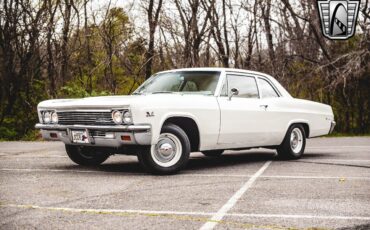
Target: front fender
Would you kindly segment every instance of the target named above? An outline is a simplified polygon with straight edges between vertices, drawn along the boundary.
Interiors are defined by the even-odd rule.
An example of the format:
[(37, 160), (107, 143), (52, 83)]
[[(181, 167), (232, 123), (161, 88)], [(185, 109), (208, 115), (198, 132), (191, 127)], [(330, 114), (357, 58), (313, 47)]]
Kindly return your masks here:
[(132, 110), (133, 114), (134, 123), (146, 124), (150, 124), (152, 128), (151, 131), (152, 136), (151, 143), (152, 145), (157, 143), (159, 137), (161, 132), (161, 130), (166, 120), (170, 118), (177, 117), (184, 117), (192, 119), (197, 125), (200, 133), (199, 121), (197, 117), (193, 114), (189, 112), (170, 111), (168, 108), (160, 107), (153, 108), (151, 107), (142, 107), (140, 108), (134, 109)]
[(158, 124), (158, 128), (157, 126), (155, 130), (153, 128), (152, 135), (152, 144), (156, 144), (157, 142), (163, 126), (166, 121), (167, 120), (171, 118), (178, 117), (183, 117), (192, 119), (196, 124), (200, 133), (201, 133), (201, 129), (198, 120), (194, 114), (187, 112), (167, 112), (160, 118), (160, 122)]

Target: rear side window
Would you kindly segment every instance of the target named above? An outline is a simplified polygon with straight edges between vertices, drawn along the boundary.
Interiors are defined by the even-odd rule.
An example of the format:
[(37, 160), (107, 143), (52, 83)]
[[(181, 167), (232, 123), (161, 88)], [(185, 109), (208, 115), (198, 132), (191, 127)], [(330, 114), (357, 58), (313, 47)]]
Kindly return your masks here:
[(259, 98), (259, 96), (256, 81), (254, 77), (235, 75), (229, 75), (227, 76), (228, 82), (228, 90), (229, 92), (234, 88), (238, 90), (239, 94), (233, 97), (248, 98)]
[(264, 79), (259, 78), (259, 87), (261, 94), (262, 98), (275, 98), (280, 96), (278, 94), (269, 82)]

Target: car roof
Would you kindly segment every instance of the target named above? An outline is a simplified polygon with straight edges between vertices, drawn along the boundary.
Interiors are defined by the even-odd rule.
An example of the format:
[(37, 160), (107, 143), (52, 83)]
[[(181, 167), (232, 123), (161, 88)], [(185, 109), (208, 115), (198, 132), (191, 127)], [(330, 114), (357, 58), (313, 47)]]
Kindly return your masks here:
[(270, 76), (261, 72), (254, 71), (242, 69), (231, 68), (213, 67), (195, 67), (193, 68), (184, 68), (168, 70), (159, 72), (160, 73), (170, 72), (187, 71), (218, 71), (222, 72), (223, 71), (235, 72), (248, 73), (252, 73), (266, 76)]
[(247, 74), (256, 75), (264, 77), (270, 80), (278, 89), (282, 95), (282, 96), (287, 97), (292, 97), (286, 89), (273, 77), (267, 74), (260, 72), (248, 70), (232, 68), (212, 67), (197, 67), (195, 68), (188, 68), (174, 69), (165, 71), (157, 72), (160, 73), (179, 72), (180, 71), (210, 71), (229, 72), (233, 72)]

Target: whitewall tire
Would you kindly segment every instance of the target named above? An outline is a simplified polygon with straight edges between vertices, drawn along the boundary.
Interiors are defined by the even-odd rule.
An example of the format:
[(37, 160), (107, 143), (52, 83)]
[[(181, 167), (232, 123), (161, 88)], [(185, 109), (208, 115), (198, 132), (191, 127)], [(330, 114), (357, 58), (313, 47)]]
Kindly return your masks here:
[(305, 150), (306, 142), (306, 136), (305, 131), (302, 125), (300, 124), (292, 124), (294, 125), (290, 126), (283, 141), (283, 142), (277, 149), (279, 157), (286, 159), (299, 159), (303, 154)]
[(162, 129), (160, 136), (156, 144), (151, 146), (145, 147), (138, 154), (138, 158), (141, 165), (148, 171), (158, 174), (172, 174), (177, 172), (183, 168), (188, 163), (191, 148), (189, 139), (185, 132), (178, 126), (173, 124), (165, 124)]

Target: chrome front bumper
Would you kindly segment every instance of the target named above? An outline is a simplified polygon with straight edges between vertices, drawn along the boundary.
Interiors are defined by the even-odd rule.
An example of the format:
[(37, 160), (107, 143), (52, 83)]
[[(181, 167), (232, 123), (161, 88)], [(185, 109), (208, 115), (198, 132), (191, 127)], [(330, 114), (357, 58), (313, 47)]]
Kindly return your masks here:
[(336, 122), (335, 121), (331, 121), (331, 126), (330, 127), (329, 134), (331, 134), (333, 132), (336, 125)]
[[(105, 147), (120, 147), (124, 145), (150, 145), (152, 136), (151, 131), (151, 125), (128, 125), (106, 126), (77, 125), (67, 125), (45, 124), (36, 124), (35, 128), (41, 130), (42, 137), (47, 140), (59, 140), (64, 142), (65, 144), (76, 145), (98, 146)], [(81, 130), (85, 131), (89, 136), (89, 143), (75, 143), (72, 141), (71, 130)], [(101, 134), (96, 137), (93, 133), (97, 131)], [(122, 138), (123, 136), (130, 137), (129, 139), (125, 138)]]

